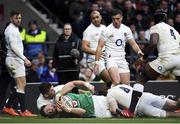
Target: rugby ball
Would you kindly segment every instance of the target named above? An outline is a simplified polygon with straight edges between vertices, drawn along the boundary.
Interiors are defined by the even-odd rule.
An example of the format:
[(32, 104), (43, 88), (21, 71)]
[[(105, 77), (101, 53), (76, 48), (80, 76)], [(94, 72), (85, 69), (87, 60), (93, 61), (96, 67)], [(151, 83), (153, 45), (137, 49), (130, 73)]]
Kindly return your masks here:
[(71, 108), (73, 108), (73, 100), (68, 96), (62, 96), (61, 99), (61, 101), (65, 103), (65, 105)]

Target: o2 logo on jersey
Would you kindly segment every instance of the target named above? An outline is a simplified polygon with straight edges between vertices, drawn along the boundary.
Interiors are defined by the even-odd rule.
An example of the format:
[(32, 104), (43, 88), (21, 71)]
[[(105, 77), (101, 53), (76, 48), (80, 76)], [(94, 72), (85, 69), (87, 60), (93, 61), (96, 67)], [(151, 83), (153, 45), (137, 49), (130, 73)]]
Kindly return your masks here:
[(121, 39), (117, 39), (115, 43), (117, 46), (121, 46), (124, 47), (124, 44), (122, 40)]
[(71, 102), (73, 103), (73, 107), (77, 107), (78, 106), (78, 102), (74, 100)]
[(158, 70), (161, 71), (162, 71), (162, 66), (158, 66)]

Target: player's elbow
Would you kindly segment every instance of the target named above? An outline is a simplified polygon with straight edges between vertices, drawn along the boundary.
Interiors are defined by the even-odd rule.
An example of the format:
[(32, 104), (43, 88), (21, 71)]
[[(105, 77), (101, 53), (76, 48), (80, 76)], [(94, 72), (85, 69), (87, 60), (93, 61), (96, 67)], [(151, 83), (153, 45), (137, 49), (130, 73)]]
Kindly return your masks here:
[(79, 116), (84, 116), (86, 112), (86, 110), (82, 109), (81, 108), (81, 113), (80, 111)]
[(88, 47), (89, 48), (87, 43), (82, 43), (82, 44), (81, 48), (83, 52), (87, 52)]
[(84, 46), (83, 44), (81, 48), (84, 53), (86, 49), (86, 48), (85, 44)]

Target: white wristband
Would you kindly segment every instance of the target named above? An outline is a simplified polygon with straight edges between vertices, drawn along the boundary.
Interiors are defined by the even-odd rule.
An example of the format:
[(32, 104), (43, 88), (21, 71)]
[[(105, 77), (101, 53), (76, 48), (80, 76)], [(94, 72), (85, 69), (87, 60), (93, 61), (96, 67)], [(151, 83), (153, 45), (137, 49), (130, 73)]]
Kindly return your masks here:
[(99, 61), (94, 61), (96, 62), (94, 63), (98, 65), (99, 63)]
[(87, 81), (84, 85), (88, 88), (88, 87), (92, 85), (88, 82)]
[(62, 96), (59, 90), (56, 94), (55, 99), (55, 101), (59, 101), (59, 98)]
[(137, 52), (138, 55), (143, 52), (140, 50)]

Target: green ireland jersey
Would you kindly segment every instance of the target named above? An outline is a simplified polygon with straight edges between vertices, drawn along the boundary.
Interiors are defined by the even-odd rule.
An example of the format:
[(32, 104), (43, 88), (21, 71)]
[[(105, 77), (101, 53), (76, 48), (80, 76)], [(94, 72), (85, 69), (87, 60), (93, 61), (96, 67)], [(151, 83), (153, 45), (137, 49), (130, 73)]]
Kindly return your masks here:
[(73, 105), (73, 108), (81, 108), (86, 110), (86, 114), (85, 115), (86, 117), (90, 117), (94, 116), (94, 105), (92, 97), (92, 95), (86, 94), (80, 94), (68, 93), (66, 96), (70, 98), (72, 101), (71, 101)]

